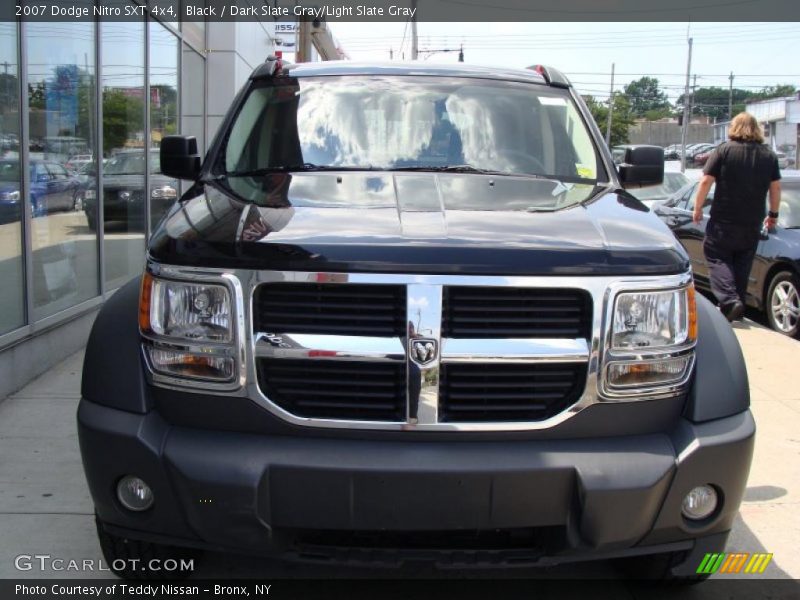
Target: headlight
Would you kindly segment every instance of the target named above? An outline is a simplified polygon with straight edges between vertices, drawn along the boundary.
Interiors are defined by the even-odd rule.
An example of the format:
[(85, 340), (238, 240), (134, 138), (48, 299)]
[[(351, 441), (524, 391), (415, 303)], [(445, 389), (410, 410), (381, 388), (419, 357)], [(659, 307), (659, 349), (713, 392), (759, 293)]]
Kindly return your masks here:
[(674, 386), (687, 382), (694, 360), (693, 349), (697, 333), (695, 293), (693, 284), (674, 289), (622, 292), (616, 295), (613, 308), (609, 346), (606, 352), (604, 386), (605, 394), (611, 396), (630, 396), (669, 391), (674, 391)]
[(5, 196), (5, 200), (6, 200), (10, 202), (17, 202), (19, 201), (20, 195), (19, 191), (11, 191), (13, 192), (8, 192)]
[[(181, 339), (194, 342), (229, 342), (231, 338), (231, 301), (229, 289), (221, 285), (180, 282), (158, 279), (148, 275), (145, 278), (145, 285), (149, 284), (149, 310), (140, 324), (143, 330), (151, 332), (158, 336)], [(148, 294), (144, 291), (143, 298)]]
[(166, 185), (152, 189), (151, 194), (151, 199), (175, 199), (177, 196), (176, 188)]
[(131, 192), (127, 190), (121, 190), (119, 191), (118, 192), (118, 199), (122, 201), (126, 202), (130, 200), (132, 196)]
[(644, 350), (680, 345), (695, 337), (691, 330), (694, 312), (694, 288), (683, 288), (675, 290), (656, 292), (642, 292), (622, 293), (617, 296), (615, 301), (611, 349)]
[[(155, 378), (157, 375), (168, 376), (173, 384), (176, 379), (201, 380), (220, 384), (235, 385), (237, 363), (233, 322), (233, 299), (231, 289), (224, 284), (167, 280), (145, 273), (142, 284), (139, 313), (139, 322), (146, 358)], [(181, 385), (191, 385), (188, 380)]]
[(96, 198), (96, 191), (93, 189), (87, 189), (84, 194), (84, 198), (87, 199), (92, 200)]

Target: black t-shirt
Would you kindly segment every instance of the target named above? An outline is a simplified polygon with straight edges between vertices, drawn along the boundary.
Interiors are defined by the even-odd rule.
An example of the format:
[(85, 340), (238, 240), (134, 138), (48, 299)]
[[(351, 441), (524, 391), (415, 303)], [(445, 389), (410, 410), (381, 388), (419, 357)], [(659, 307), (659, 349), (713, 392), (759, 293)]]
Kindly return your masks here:
[(722, 144), (713, 151), (706, 164), (703, 172), (716, 178), (716, 185), (710, 216), (716, 223), (728, 223), (759, 228), (766, 214), (766, 196), (771, 182), (781, 179), (777, 157), (766, 145), (754, 142), (729, 141)]

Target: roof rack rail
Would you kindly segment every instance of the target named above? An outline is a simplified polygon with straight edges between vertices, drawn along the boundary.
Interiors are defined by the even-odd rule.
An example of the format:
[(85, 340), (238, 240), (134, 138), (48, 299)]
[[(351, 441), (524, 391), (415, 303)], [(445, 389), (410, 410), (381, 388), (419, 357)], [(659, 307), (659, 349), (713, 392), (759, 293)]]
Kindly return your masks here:
[(556, 87), (569, 88), (571, 84), (567, 77), (563, 73), (556, 69), (543, 65), (538, 64), (527, 67), (527, 69), (535, 71), (541, 75), (549, 85)]
[(281, 57), (283, 56), (269, 55), (266, 59), (264, 63), (260, 64), (250, 75), (250, 80), (274, 76), (279, 74), (290, 64)]

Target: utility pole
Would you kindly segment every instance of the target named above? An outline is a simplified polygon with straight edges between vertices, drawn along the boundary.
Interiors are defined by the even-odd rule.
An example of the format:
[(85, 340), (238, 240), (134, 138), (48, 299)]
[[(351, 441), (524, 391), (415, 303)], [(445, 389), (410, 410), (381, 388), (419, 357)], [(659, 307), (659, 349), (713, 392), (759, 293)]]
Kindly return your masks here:
[(695, 98), (697, 83), (696, 85), (697, 76), (695, 73), (693, 76), (693, 83), (691, 91), (690, 103), (689, 108), (689, 125), (691, 125), (691, 119), (692, 119), (695, 106)]
[(391, 47), (389, 51), (389, 56), (390, 60), (393, 60), (393, 50)]
[(686, 146), (688, 129), (689, 113), (689, 90), (693, 39), (690, 37), (688, 40), (688, 52), (687, 67), (685, 85), (684, 97), (683, 120), (681, 136), (681, 144), (682, 148), (681, 155), (681, 172), (685, 172), (686, 166)]
[(610, 147), (610, 141), (612, 121), (613, 111), (614, 89), (614, 85), (615, 63), (612, 63), (611, 75), (610, 90), (608, 105), (607, 123), (606, 128), (606, 133), (605, 137), (606, 145)]
[(733, 103), (733, 85), (734, 75), (732, 70), (729, 77), (729, 92), (728, 113), (728, 117), (731, 121), (733, 117), (732, 111)]
[(312, 47), (312, 41), (311, 30), (313, 23), (305, 19), (301, 19), (298, 24), (297, 37), (297, 41), (296, 60), (298, 63), (311, 61)]
[(417, 12), (417, 0), (411, 0), (411, 6), (413, 13), (411, 20), (411, 60), (418, 60), (418, 43), (417, 20), (416, 16)]

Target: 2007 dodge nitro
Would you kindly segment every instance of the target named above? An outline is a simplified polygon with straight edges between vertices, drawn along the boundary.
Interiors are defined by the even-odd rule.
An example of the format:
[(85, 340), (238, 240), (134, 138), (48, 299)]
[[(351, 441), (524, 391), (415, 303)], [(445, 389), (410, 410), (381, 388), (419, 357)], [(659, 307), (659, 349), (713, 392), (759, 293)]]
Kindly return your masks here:
[[(78, 420), (82, 455), (105, 558), (177, 557), (205, 549), (354, 564), (400, 565), (411, 559), (449, 567), (542, 566), (597, 557), (644, 561), (660, 577), (693, 578), (704, 554), (723, 550), (745, 488), (755, 434), (743, 357), (727, 320), (694, 290), (688, 256), (659, 219), (627, 191), (663, 179), (663, 150), (647, 146), (630, 146), (617, 168), (581, 98), (561, 73), (544, 67), (526, 70), (456, 66), (338, 63), (287, 65), (272, 58), (256, 69), (236, 99), (203, 161), (192, 137), (170, 136), (160, 144), (163, 174), (193, 182), (151, 236), (144, 275), (119, 290), (100, 310), (87, 347)], [(159, 575), (119, 565), (123, 577)]]

